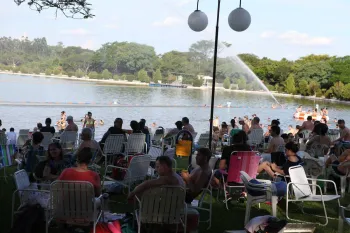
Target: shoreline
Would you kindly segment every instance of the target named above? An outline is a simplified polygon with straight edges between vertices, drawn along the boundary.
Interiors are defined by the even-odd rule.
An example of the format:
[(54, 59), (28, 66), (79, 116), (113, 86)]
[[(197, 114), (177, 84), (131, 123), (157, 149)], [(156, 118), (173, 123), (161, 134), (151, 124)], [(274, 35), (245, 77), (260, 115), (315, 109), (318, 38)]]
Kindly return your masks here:
[[(149, 87), (149, 84), (138, 81), (132, 81), (116, 80), (110, 79), (108, 80), (92, 79), (84, 77), (80, 78), (74, 77), (76, 76), (69, 77), (66, 75), (46, 75), (42, 73), (40, 74), (29, 74), (23, 73), (17, 72), (19, 73), (14, 73), (11, 71), (6, 71), (0, 70), (0, 74), (27, 76), (38, 77), (49, 78), (65, 80), (78, 81), (84, 82), (97, 83), (109, 85), (130, 86)], [(222, 87), (216, 87), (215, 89), (220, 91), (240, 93), (250, 94), (263, 95), (270, 95), (282, 97), (291, 97), (297, 99), (302, 99), (313, 100), (324, 101), (334, 103), (340, 103), (349, 105), (350, 101), (346, 101), (334, 99), (328, 99), (324, 97), (309, 96), (295, 95), (277, 92), (273, 91), (269, 92), (263, 91), (236, 90), (229, 89), (225, 89)], [(194, 89), (206, 91), (212, 89), (209, 87), (203, 87), (205, 86), (200, 87), (186, 86), (188, 87), (183, 89)]]

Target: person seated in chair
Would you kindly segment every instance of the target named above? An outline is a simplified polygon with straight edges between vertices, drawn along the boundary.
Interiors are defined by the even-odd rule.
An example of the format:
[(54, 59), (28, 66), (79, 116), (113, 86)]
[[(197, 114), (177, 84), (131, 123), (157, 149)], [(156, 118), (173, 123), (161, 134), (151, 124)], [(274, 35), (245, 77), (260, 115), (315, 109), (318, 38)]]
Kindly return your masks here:
[(70, 167), (70, 161), (65, 161), (64, 159), (62, 146), (59, 143), (55, 142), (56, 143), (51, 143), (48, 147), (48, 153), (47, 160), (41, 162), (36, 166), (34, 174), (36, 179), (42, 180), (45, 181), (52, 181), (56, 180), (64, 169), (65, 168)]
[(277, 173), (284, 176), (285, 175), (289, 175), (289, 168), (293, 166), (299, 165), (302, 161), (302, 159), (297, 155), (298, 149), (299, 151), (298, 145), (293, 143), (294, 142), (288, 142), (285, 146), (285, 155), (287, 156), (287, 160), (285, 164), (281, 167), (283, 168), (278, 167), (275, 163), (265, 162), (264, 162), (259, 165), (257, 173), (264, 171), (270, 176), (273, 178), (275, 177)]
[(129, 199), (131, 199), (135, 197), (135, 196), (139, 197), (143, 194), (142, 193), (150, 189), (162, 186), (167, 186), (165, 185), (174, 186), (179, 186), (184, 188), (185, 184), (181, 177), (172, 170), (172, 161), (169, 157), (165, 156), (159, 156), (156, 161), (156, 166), (155, 168), (159, 176), (159, 178), (154, 180), (149, 180), (144, 182), (136, 187), (133, 191), (129, 193), (128, 198)]
[(203, 188), (207, 186), (210, 179), (211, 178), (212, 170), (209, 166), (209, 162), (212, 155), (212, 152), (207, 148), (201, 148), (197, 150), (196, 162), (199, 167), (194, 169), (190, 174), (187, 172), (182, 172), (181, 176), (185, 182), (188, 189), (186, 193), (186, 203), (190, 203), (201, 193)]
[(60, 176), (59, 176), (58, 180), (71, 181), (85, 181), (89, 182), (94, 186), (95, 194), (96, 197), (99, 197), (101, 193), (101, 183), (100, 179), (99, 174), (95, 172), (88, 169), (88, 165), (90, 164), (93, 154), (91, 149), (89, 148), (83, 148), (78, 152), (76, 156), (77, 158), (77, 167), (68, 168), (64, 169)]

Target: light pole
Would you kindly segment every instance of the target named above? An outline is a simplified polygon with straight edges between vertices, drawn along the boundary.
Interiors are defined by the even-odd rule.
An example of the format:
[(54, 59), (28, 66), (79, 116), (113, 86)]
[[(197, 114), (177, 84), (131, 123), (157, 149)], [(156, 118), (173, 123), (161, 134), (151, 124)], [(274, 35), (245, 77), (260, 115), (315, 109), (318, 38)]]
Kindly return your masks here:
[[(214, 57), (213, 72), (212, 95), (211, 102), (210, 123), (209, 138), (209, 147), (211, 150), (212, 144), (213, 117), (214, 111), (215, 87), (216, 75), (217, 58), (218, 48), (219, 21), (220, 17), (220, 12), (221, 0), (218, 0), (216, 28), (215, 37)], [(244, 31), (250, 26), (251, 22), (251, 17), (248, 11), (241, 7), (241, 0), (239, 2), (239, 7), (231, 12), (228, 18), (228, 23), (231, 28), (235, 31), (240, 32)], [(199, 0), (197, 0), (197, 7), (195, 11), (189, 16), (188, 20), (188, 24), (190, 28), (194, 31), (198, 32), (202, 31), (207, 27), (208, 23), (208, 18), (206, 14), (199, 10)]]

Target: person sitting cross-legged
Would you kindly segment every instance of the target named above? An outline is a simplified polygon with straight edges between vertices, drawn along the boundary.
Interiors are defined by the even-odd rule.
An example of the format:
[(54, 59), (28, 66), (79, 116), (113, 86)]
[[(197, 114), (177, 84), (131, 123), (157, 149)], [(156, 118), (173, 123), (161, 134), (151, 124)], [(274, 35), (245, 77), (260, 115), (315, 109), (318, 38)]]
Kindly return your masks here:
[(197, 151), (196, 162), (199, 167), (194, 169), (190, 174), (187, 172), (182, 172), (182, 177), (185, 182), (188, 189), (186, 193), (186, 203), (190, 203), (201, 193), (203, 188), (205, 188), (208, 183), (210, 180), (212, 172), (212, 170), (209, 166), (209, 162), (212, 155), (212, 152), (207, 148), (199, 148)]
[(172, 160), (167, 156), (161, 156), (157, 158), (156, 162), (156, 166), (155, 168), (159, 176), (159, 178), (154, 180), (149, 180), (144, 182), (136, 187), (133, 191), (129, 193), (128, 198), (128, 199), (132, 199), (136, 196), (140, 197), (144, 191), (157, 187), (169, 185), (170, 186), (179, 186), (184, 188), (185, 186), (184, 182), (181, 177), (172, 170)]

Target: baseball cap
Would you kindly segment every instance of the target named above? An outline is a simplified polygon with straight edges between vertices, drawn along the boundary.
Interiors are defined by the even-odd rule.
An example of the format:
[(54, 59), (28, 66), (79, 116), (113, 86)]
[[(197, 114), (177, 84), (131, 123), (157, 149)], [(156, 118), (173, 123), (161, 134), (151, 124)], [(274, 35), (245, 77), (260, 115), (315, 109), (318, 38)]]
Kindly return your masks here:
[(68, 120), (72, 120), (73, 122), (73, 117), (72, 116), (68, 116), (67, 118), (67, 122)]

